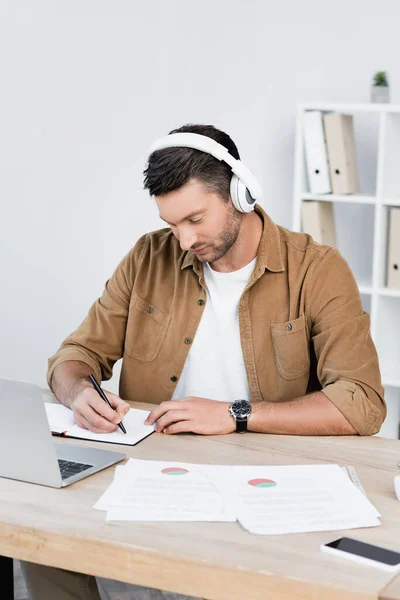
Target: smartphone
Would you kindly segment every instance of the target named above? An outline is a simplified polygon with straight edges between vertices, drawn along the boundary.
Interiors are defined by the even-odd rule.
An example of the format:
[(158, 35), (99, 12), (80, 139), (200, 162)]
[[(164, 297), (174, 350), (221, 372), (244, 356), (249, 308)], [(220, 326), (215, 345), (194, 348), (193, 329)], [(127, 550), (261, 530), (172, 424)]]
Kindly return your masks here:
[(393, 572), (400, 569), (400, 552), (393, 551), (382, 547), (366, 543), (352, 538), (343, 537), (321, 546), (321, 550), (328, 553), (347, 558), (354, 561), (365, 564), (378, 567), (385, 570)]

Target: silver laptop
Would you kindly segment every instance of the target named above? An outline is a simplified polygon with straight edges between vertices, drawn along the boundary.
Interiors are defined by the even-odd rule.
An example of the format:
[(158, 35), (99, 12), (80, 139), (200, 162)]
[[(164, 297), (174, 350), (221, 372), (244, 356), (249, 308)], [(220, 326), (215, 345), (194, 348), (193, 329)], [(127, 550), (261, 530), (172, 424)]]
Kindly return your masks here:
[(126, 454), (64, 443), (55, 443), (52, 438), (45, 410), (41, 388), (35, 384), (0, 378), (0, 477), (4, 477), (59, 488), (66, 486), (116, 463), (126, 458)]

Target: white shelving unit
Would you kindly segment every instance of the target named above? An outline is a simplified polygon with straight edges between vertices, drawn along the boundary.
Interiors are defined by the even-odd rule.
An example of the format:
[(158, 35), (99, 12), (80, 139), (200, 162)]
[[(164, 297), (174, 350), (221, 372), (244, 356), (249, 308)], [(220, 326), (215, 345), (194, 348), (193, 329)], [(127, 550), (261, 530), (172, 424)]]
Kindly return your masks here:
[[(371, 333), (377, 348), (388, 410), (388, 415), (379, 435), (394, 438), (399, 438), (400, 408), (400, 290), (386, 288), (388, 222), (389, 210), (391, 206), (400, 206), (400, 106), (385, 104), (323, 104), (303, 104), (298, 107), (296, 142), (294, 192), (293, 231), (301, 231), (301, 202), (310, 200), (333, 203), (336, 229), (337, 247), (348, 262), (357, 280), (365, 310), (371, 314)], [(361, 193), (356, 195), (310, 194), (305, 159), (303, 128), (304, 113), (310, 110), (353, 114), (358, 168)]]

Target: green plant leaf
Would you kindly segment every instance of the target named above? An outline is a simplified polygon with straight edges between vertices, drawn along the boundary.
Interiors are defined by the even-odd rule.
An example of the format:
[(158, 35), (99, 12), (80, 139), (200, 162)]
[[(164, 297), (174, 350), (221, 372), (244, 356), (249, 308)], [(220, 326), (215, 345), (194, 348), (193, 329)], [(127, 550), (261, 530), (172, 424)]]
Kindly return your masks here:
[(388, 87), (388, 79), (387, 74), (386, 72), (380, 71), (381, 72), (376, 72), (374, 76), (373, 81), (374, 86), (387, 87)]

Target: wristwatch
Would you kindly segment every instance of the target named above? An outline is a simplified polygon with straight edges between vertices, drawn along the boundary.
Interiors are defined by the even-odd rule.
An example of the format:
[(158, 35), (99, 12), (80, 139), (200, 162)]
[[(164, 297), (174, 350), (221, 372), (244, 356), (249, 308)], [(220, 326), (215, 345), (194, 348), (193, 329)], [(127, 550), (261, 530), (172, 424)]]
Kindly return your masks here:
[(243, 433), (247, 431), (247, 427), (248, 417), (250, 416), (252, 409), (250, 402), (246, 400), (242, 399), (237, 399), (232, 402), (229, 407), (229, 411), (231, 415), (236, 421), (236, 432)]

